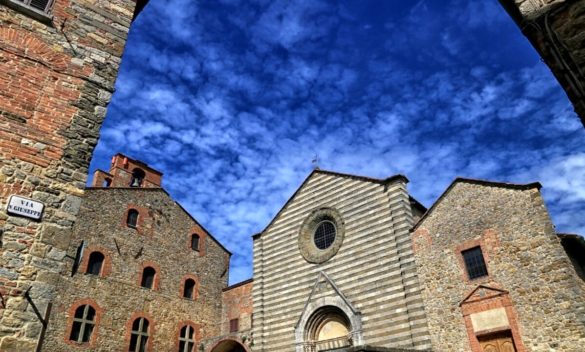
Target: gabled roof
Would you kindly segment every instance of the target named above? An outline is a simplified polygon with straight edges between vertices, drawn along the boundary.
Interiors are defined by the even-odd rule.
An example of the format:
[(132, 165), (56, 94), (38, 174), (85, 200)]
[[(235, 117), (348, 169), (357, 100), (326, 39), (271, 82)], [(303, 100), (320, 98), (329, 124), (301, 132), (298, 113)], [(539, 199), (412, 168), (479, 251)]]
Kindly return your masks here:
[(156, 192), (162, 192), (178, 206), (184, 213), (188, 215), (190, 219), (200, 227), (206, 234), (210, 238), (215, 242), (226, 252), (231, 256), (233, 254), (220, 242), (200, 223), (181, 205), (178, 201), (174, 200), (168, 192), (164, 188), (160, 187), (147, 188), (129, 187), (86, 187), (85, 190), (90, 191), (94, 191), (98, 190), (102, 191), (123, 190), (141, 191)]
[(535, 188), (539, 190), (543, 187), (539, 182), (535, 182), (526, 184), (520, 184), (501, 182), (490, 181), (486, 180), (469, 178), (457, 177), (439, 197), (435, 202), (423, 215), (410, 231), (416, 230), (421, 223), (433, 212), (436, 207), (446, 196), (454, 187), (458, 183), (467, 183), (480, 185), (484, 186), (505, 188), (512, 189), (523, 190), (527, 190)]
[[(274, 222), (287, 207), (290, 203), (313, 175), (318, 174), (322, 174), (334, 176), (339, 177), (350, 178), (361, 181), (375, 183), (385, 185), (398, 180), (401, 180), (408, 184), (409, 181), (407, 177), (401, 174), (397, 174), (384, 179), (373, 178), (369, 177), (356, 175), (337, 172), (325, 170), (315, 169), (308, 175), (297, 189), (285, 203), (276, 214), (265, 228), (260, 232), (253, 235), (253, 239), (259, 238)], [(414, 200), (419, 204), (418, 201)]]

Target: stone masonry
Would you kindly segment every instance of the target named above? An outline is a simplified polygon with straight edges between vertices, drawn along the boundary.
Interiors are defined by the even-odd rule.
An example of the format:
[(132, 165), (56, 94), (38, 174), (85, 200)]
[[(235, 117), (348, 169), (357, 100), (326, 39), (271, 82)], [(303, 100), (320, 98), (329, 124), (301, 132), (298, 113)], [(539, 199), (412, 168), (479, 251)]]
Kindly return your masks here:
[(581, 0), (499, 0), (547, 64), (573, 103), (575, 110), (585, 127), (585, 1)]
[[(230, 253), (208, 232), (162, 189), (159, 184), (148, 187), (94, 187), (86, 189), (82, 204), (66, 252), (64, 271), (68, 274), (61, 277), (42, 351), (69, 351), (75, 346), (88, 347), (93, 351), (111, 351), (128, 350), (132, 322), (138, 317), (146, 317), (150, 323), (148, 351), (178, 351), (179, 330), (187, 324), (195, 329), (195, 350), (199, 351), (200, 341), (219, 335), (224, 330), (217, 321), (222, 314), (222, 302), (223, 290), (227, 285)], [(88, 303), (97, 311), (96, 324), (89, 343), (78, 343), (70, 340), (71, 322), (75, 307)], [(147, 178), (156, 177), (160, 180), (161, 173), (142, 163), (118, 154), (113, 160), (112, 168), (109, 173), (127, 179), (131, 171), (139, 165), (145, 170)], [(104, 255), (105, 259), (100, 275), (87, 274), (88, 258), (96, 250)], [(153, 289), (141, 287), (142, 270), (147, 266), (157, 269)], [(196, 283), (193, 297), (183, 298), (185, 279), (194, 279)], [(136, 227), (129, 227), (126, 222), (129, 209), (139, 210)], [(199, 236), (199, 249), (191, 249), (191, 237), (194, 233)], [(115, 178), (112, 184), (119, 184)]]
[[(423, 294), (433, 351), (481, 352), (480, 341), (489, 334), (506, 333), (513, 339), (517, 351), (585, 351), (585, 283), (579, 276), (555, 232), (539, 190), (540, 184), (517, 185), (464, 179), (457, 179), (438, 200), (414, 228), (413, 245), (418, 275), (423, 285)], [(461, 252), (474, 247), (480, 247), (486, 263), (488, 275), (469, 280)]]
[[(55, 283), (68, 272), (66, 258), (72, 227), (75, 223), (85, 184), (88, 166), (112, 92), (131, 21), (135, 15), (136, 2), (132, 0), (55, 0), (48, 13), (32, 9), (18, 0), (0, 0), (0, 7), (0, 306), (0, 351), (34, 351), (45, 327), (43, 322), (55, 297)], [(5, 213), (8, 199), (13, 194), (43, 202), (46, 208), (40, 222)], [(139, 1), (139, 8), (143, 7), (146, 1)]]

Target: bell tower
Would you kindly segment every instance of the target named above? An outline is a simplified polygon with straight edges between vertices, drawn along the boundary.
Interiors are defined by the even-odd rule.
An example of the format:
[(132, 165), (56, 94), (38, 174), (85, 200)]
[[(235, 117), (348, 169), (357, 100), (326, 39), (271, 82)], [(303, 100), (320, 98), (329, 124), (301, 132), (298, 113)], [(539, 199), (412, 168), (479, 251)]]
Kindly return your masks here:
[(162, 173), (150, 167), (141, 161), (132, 159), (122, 154), (118, 153), (112, 159), (109, 172), (97, 169), (94, 173), (91, 187), (136, 188), (161, 188)]

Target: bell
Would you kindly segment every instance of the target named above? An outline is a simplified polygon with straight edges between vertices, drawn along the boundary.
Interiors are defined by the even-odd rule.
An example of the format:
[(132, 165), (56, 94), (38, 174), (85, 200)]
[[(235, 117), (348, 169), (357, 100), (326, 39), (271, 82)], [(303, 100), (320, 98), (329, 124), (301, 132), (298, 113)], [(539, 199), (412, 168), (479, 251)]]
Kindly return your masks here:
[(140, 187), (140, 182), (138, 178), (133, 178), (131, 183), (131, 187)]

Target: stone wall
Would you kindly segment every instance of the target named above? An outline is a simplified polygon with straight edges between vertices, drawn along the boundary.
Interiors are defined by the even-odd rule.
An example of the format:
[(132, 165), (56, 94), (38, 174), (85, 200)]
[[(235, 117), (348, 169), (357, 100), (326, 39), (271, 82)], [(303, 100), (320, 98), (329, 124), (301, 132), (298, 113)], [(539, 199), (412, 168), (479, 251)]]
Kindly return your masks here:
[[(336, 305), (352, 323), (353, 344), (425, 350), (430, 344), (420, 290), (413, 258), (409, 230), (413, 224), (412, 211), (405, 178), (400, 176), (384, 180), (376, 180), (317, 170), (312, 173), (270, 224), (261, 234), (254, 236), (254, 281), (253, 294), (254, 316), (254, 351), (299, 351), (302, 347), (305, 324), (317, 310), (326, 305)], [(304, 242), (313, 240), (305, 235), (305, 226), (312, 227), (314, 216), (328, 216), (336, 222), (337, 236), (331, 247), (322, 251)]]
[[(72, 272), (78, 247), (84, 240), (86, 245), (78, 271), (72, 276), (62, 278), (43, 347), (45, 351), (69, 351), (73, 342), (68, 341), (70, 328), (71, 310), (77, 303), (92, 300), (101, 312), (98, 326), (94, 331), (97, 340), (90, 346), (96, 351), (119, 351), (129, 347), (129, 323), (140, 314), (146, 316), (152, 325), (151, 347), (153, 351), (177, 351), (179, 330), (183, 324), (188, 323), (197, 328), (197, 351), (201, 340), (221, 334), (218, 318), (222, 313), (222, 289), (227, 286), (229, 252), (224, 248), (161, 189), (151, 188), (89, 188), (86, 192), (73, 234), (73, 239), (67, 247), (66, 271)], [(107, 274), (99, 276), (85, 274), (86, 258), (92, 250), (98, 250), (106, 255)], [(158, 269), (154, 291), (140, 286), (141, 271), (146, 264)], [(185, 278), (194, 278), (196, 282), (196, 293), (193, 299), (182, 298), (182, 291)], [(125, 221), (128, 208), (138, 209), (140, 213), (137, 229), (127, 227)], [(202, 240), (199, 251), (192, 250), (190, 246), (192, 233), (200, 234)]]
[(524, 33), (549, 67), (571, 100), (577, 113), (585, 126), (585, 49), (585, 2), (581, 0), (499, 0)]
[[(433, 351), (481, 351), (477, 337), (502, 330), (511, 332), (518, 351), (585, 351), (585, 284), (578, 276), (557, 237), (540, 193), (538, 184), (514, 185), (459, 179), (444, 194), (415, 228), (413, 242), (418, 274), (421, 281)], [(489, 275), (469, 280), (461, 252), (480, 245)]]
[[(71, 229), (76, 219), (86, 179), (87, 169), (112, 92), (136, 2), (131, 0), (88, 0), (84, 1), (56, 0), (49, 16), (25, 9), (20, 1), (0, 0), (0, 227), (1, 231), (0, 266), (0, 350), (33, 351), (42, 329), (41, 321), (55, 295), (54, 287), (59, 275), (66, 271), (64, 260)], [(42, 220), (38, 222), (7, 214), (5, 210), (10, 195), (18, 195), (43, 202), (45, 209)]]

